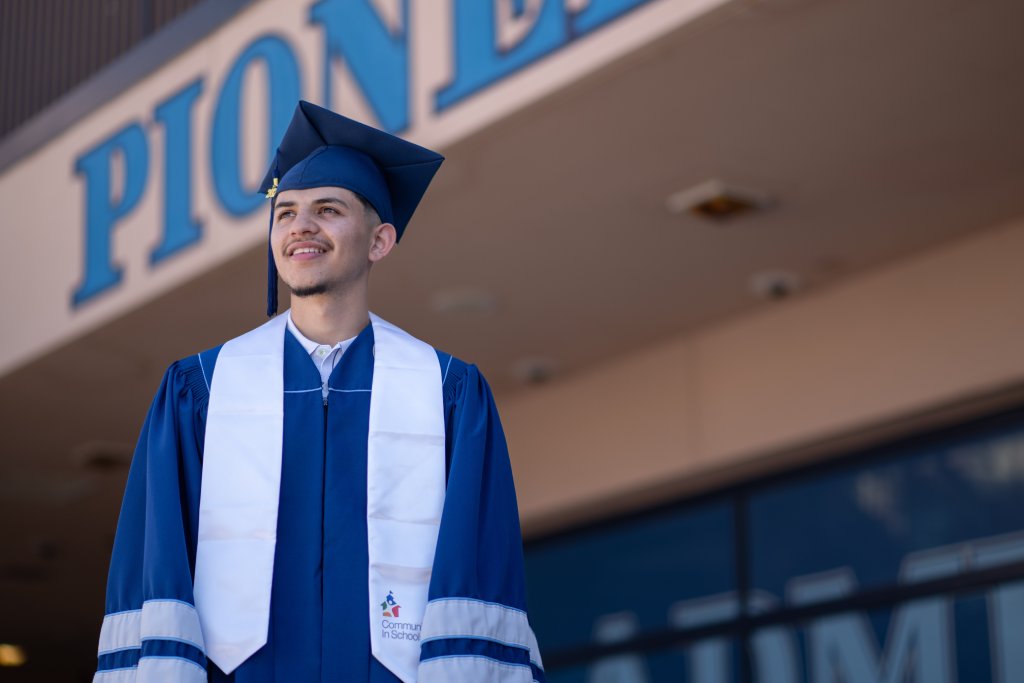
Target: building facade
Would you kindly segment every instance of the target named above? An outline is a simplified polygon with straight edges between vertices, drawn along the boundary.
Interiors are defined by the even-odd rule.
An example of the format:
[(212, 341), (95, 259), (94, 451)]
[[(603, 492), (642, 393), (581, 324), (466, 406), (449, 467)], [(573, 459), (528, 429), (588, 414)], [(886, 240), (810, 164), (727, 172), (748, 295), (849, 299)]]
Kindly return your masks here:
[(1012, 83), (1024, 60), (1017, 32), (1024, 10), (1009, 0), (981, 4), (828, 0), (261, 0), (198, 3), (0, 140), (0, 190), (10, 244), (3, 257), (4, 325), (0, 350), (0, 514), (15, 523), (0, 556), (0, 643), (18, 644), (28, 659), (11, 680), (88, 680), (102, 609), (105, 570), (133, 441), (166, 364), (230, 338), (262, 321), (267, 205), (255, 189), (298, 98), (312, 100), (442, 151), (448, 158), (402, 244), (374, 276), (373, 310), (445, 350), (479, 364), (495, 389), (512, 455), (525, 534), (531, 611), (552, 682), (940, 683), (1024, 680), (1024, 656), (1012, 645), (1024, 635), (1024, 306), (1024, 135), (1024, 94)]

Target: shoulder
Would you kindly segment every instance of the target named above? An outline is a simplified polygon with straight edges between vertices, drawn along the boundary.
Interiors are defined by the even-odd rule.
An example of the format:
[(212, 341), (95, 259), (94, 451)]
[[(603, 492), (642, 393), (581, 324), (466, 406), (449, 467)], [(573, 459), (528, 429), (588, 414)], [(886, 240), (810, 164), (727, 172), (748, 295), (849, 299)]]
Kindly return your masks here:
[(441, 373), (444, 399), (446, 403), (454, 401), (462, 392), (463, 385), (468, 375), (475, 371), (475, 367), (460, 359), (441, 350), (435, 349), (437, 354)]
[(204, 403), (208, 402), (213, 371), (222, 345), (214, 347), (180, 359), (170, 364), (165, 374), (164, 380), (165, 390), (171, 390), (184, 395), (197, 402)]
[(477, 366), (440, 350), (436, 350), (441, 368), (444, 400), (446, 404), (461, 403), (470, 399), (484, 399), (488, 401), (493, 401), (490, 388), (482, 373)]
[(458, 358), (439, 349), (435, 349), (438, 359), (442, 376), (443, 383), (453, 380), (461, 379), (466, 373), (471, 366), (466, 362)]

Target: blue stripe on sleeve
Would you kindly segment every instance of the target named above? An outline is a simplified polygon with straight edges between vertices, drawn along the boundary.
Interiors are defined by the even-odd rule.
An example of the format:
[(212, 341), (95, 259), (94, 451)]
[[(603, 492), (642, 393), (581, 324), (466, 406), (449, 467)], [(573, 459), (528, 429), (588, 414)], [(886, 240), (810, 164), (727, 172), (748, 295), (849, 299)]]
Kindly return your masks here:
[(507, 645), (495, 641), (477, 638), (445, 638), (422, 642), (421, 647), (421, 661), (439, 657), (462, 656), (479, 656), (514, 665), (530, 666), (529, 650)]
[(204, 669), (207, 669), (207, 660), (203, 652), (191, 644), (181, 641), (158, 639), (146, 639), (142, 641), (141, 657), (167, 657), (187, 659), (195, 663)]
[(98, 657), (97, 672), (137, 667), (140, 656), (140, 648), (127, 648), (104, 653)]

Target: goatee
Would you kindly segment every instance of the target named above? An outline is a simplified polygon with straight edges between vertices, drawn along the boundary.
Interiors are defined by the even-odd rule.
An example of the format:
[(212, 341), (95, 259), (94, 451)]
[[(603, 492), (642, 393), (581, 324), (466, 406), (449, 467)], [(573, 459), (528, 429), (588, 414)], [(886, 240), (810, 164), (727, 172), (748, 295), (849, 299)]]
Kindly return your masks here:
[(301, 298), (323, 294), (327, 293), (329, 289), (327, 283), (320, 283), (304, 287), (290, 288), (293, 295)]

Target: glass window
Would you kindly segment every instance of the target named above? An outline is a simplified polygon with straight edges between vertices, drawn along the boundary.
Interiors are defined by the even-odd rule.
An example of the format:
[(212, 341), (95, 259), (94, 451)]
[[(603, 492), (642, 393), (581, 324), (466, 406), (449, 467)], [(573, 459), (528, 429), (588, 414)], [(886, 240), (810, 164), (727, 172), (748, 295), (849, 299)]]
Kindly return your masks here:
[[(1024, 545), (1024, 410), (973, 425), (867, 453), (862, 457), (727, 491), (715, 497), (530, 543), (526, 555), (531, 619), (543, 652), (549, 656), (548, 680), (554, 683), (852, 683), (935, 683), (1024, 681)], [(735, 510), (747, 515), (745, 586), (738, 586)], [(587, 661), (576, 666), (549, 666), (568, 650), (596, 645)], [(750, 633), (740, 607), (740, 594), (746, 594), (748, 614), (775, 618)], [(945, 583), (926, 587), (927, 594), (907, 592), (906, 586), (937, 579)], [(628, 653), (608, 656), (599, 646), (622, 642)], [(750, 677), (745, 679), (740, 652), (748, 652)], [(684, 642), (676, 638), (681, 629), (702, 639)], [(799, 613), (776, 612), (794, 607)]]
[[(540, 643), (546, 651), (593, 643), (623, 642), (645, 632), (668, 629), (671, 619), (678, 621), (679, 603), (733, 591), (735, 587), (732, 508), (728, 500), (709, 505), (690, 506), (589, 532), (558, 537), (530, 545), (527, 554), (527, 586), (531, 619)], [(707, 619), (715, 618), (715, 613), (706, 611)], [(718, 619), (731, 617), (726, 611)]]
[(696, 643), (685, 649), (669, 649), (646, 654), (630, 653), (599, 659), (588, 665), (574, 667), (548, 673), (546, 677), (548, 683), (739, 683), (738, 649), (733, 639), (720, 638)]
[[(902, 683), (954, 683), (959, 680), (975, 683), (1024, 680), (1023, 658), (1002, 647), (1003, 642), (1019, 642), (1024, 636), (1024, 615), (1018, 610), (1005, 611), (1008, 594), (1005, 586), (964, 596), (940, 595), (898, 604), (892, 609), (827, 614), (805, 621), (762, 629), (752, 635), (750, 643), (753, 679), (757, 683), (807, 683), (841, 681), (848, 683), (874, 683), (878, 681), (892, 681)], [(994, 619), (996, 613), (1004, 613), (1004, 620)]]
[(907, 451), (899, 458), (848, 467), (771, 486), (752, 495), (749, 504), (751, 578), (756, 600), (752, 610), (760, 612), (785, 602), (800, 603), (844, 596), (861, 589), (917, 581), (970, 571), (972, 558), (983, 546), (1008, 541), (1002, 536), (1024, 528), (1024, 427), (986, 431), (942, 443), (930, 443)]

